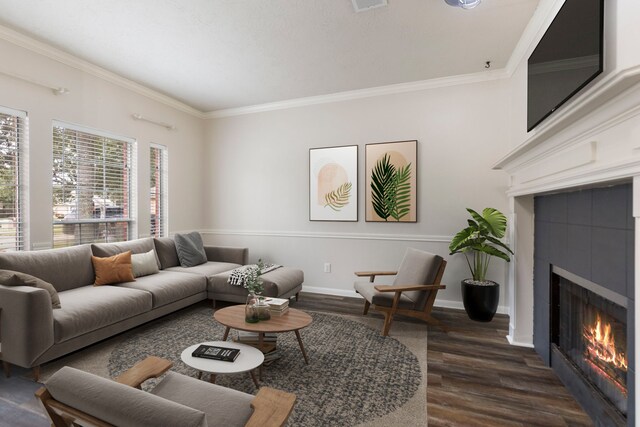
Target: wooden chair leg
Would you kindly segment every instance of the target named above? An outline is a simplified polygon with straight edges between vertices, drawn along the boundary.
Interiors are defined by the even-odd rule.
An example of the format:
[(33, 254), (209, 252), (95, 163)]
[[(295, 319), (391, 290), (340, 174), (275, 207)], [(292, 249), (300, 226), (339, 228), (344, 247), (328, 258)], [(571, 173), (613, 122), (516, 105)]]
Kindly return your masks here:
[(8, 379), (10, 376), (11, 367), (10, 363), (6, 362), (7, 361), (2, 361), (3, 369), (5, 375)]
[(385, 319), (384, 320), (382, 335), (384, 336), (388, 336), (388, 335), (392, 320), (392, 314), (388, 312), (384, 312)]
[(364, 309), (363, 311), (363, 315), (367, 315), (368, 311), (370, 307), (370, 302), (366, 300), (365, 301)]

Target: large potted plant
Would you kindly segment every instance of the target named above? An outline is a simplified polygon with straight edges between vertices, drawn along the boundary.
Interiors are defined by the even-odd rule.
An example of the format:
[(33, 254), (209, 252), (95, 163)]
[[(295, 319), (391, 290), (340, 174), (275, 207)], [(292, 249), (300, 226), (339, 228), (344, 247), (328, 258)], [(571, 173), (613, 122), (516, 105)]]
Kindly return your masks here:
[(510, 256), (514, 252), (500, 240), (505, 234), (507, 223), (505, 215), (493, 208), (485, 208), (481, 214), (467, 207), (467, 209), (472, 218), (467, 220), (468, 226), (455, 235), (449, 246), (450, 254), (462, 253), (467, 261), (472, 277), (461, 281), (464, 306), (469, 318), (473, 320), (487, 322), (491, 321), (496, 312), (499, 300), (499, 284), (486, 278), (491, 257), (497, 257), (509, 262)]

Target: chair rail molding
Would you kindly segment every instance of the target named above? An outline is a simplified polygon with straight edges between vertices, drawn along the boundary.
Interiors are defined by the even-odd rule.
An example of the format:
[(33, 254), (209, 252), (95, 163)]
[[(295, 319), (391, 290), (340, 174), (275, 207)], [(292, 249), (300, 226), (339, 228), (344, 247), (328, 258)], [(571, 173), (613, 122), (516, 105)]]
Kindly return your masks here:
[(443, 243), (449, 244), (454, 236), (440, 235), (419, 235), (397, 234), (350, 233), (322, 232), (286, 231), (270, 231), (248, 230), (208, 229), (198, 231), (202, 234), (209, 235), (257, 236), (266, 237), (304, 238), (323, 239), (372, 240), (422, 242)]

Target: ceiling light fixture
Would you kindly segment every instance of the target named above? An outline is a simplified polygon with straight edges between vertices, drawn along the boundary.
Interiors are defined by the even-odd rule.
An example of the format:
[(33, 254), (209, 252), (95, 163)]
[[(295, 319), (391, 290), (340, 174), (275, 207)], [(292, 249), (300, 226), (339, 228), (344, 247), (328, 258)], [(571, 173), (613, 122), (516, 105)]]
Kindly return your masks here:
[(474, 8), (480, 4), (482, 0), (445, 0), (445, 1), (448, 5), (456, 7), (460, 7), (464, 9), (470, 9)]

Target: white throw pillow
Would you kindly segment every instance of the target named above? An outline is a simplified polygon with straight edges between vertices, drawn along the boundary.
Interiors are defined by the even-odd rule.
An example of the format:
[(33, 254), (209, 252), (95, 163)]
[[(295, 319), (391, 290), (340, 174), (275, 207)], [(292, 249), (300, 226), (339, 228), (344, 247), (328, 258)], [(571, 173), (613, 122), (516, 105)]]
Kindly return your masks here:
[(134, 254), (131, 256), (132, 268), (134, 277), (139, 277), (158, 273), (159, 269), (156, 261), (156, 257), (154, 249), (152, 249), (146, 253)]

